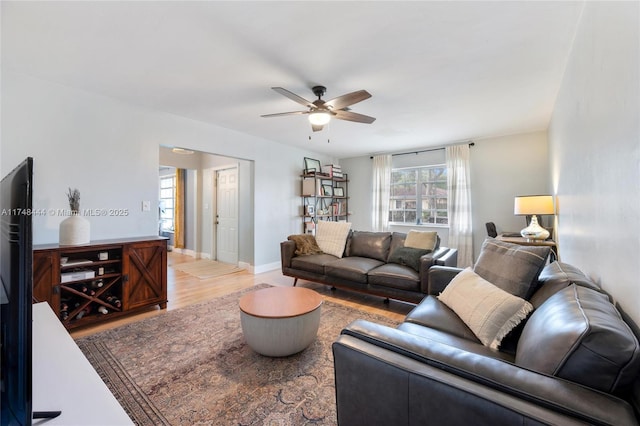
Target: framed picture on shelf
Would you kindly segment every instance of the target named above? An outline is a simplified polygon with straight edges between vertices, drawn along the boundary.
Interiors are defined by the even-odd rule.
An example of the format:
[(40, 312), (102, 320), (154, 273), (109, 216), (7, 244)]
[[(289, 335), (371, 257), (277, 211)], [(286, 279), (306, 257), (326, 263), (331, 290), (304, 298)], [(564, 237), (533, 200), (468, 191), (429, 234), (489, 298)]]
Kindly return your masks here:
[(305, 215), (310, 216), (314, 216), (315, 214), (315, 206), (313, 205), (306, 205), (305, 208)]
[(333, 189), (333, 195), (336, 197), (344, 197), (344, 188), (340, 187), (336, 187), (334, 188)]
[(333, 189), (332, 185), (328, 184), (323, 184), (322, 187), (322, 191), (324, 196), (333, 196)]
[(304, 173), (307, 174), (319, 174), (322, 172), (321, 165), (320, 161), (312, 158), (304, 157)]

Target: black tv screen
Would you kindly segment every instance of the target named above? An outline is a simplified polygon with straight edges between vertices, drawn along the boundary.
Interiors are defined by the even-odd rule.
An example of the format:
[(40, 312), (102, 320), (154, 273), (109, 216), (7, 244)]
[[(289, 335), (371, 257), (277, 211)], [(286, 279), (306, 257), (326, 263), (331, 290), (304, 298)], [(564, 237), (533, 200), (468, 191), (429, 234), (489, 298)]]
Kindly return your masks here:
[(33, 158), (28, 158), (0, 181), (0, 194), (1, 231), (0, 240), (0, 271), (2, 304), (0, 307), (1, 333), (1, 425), (32, 425), (32, 303), (33, 286), (32, 277), (32, 190)]

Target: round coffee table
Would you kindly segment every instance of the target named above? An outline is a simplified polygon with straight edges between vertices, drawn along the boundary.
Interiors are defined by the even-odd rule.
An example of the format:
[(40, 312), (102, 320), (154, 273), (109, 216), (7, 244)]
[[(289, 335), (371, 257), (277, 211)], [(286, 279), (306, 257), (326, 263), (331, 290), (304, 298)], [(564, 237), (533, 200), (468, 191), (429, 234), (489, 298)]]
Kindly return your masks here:
[(240, 299), (241, 323), (244, 336), (249, 346), (256, 352), (266, 356), (277, 357), (287, 356), (300, 352), (310, 345), (316, 337), (319, 325), (322, 300), (321, 296), (313, 290), (299, 287), (271, 287), (246, 294)]

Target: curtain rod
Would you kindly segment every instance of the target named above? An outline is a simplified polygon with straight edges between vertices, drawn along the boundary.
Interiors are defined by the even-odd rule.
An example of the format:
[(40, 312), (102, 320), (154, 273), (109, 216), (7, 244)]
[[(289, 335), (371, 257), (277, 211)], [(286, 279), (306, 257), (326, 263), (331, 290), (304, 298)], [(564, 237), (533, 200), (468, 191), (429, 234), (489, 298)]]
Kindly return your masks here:
[[(420, 153), (436, 151), (445, 149), (445, 147), (441, 147), (439, 148), (425, 149), (423, 150), (415, 151), (400, 153), (390, 154), (393, 156), (397, 156), (413, 154), (416, 155)], [(468, 144), (470, 148), (476, 144), (473, 141)], [(370, 156), (370, 160), (374, 158), (374, 156)]]

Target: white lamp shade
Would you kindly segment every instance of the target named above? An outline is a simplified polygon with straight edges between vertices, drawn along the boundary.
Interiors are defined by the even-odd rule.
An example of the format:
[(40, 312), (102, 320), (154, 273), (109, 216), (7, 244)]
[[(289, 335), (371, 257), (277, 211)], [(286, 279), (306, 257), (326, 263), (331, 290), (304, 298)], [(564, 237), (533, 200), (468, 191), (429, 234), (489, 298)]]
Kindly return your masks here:
[(549, 195), (535, 195), (531, 196), (516, 196), (514, 206), (514, 215), (551, 215), (555, 213), (553, 200), (553, 196)]
[(309, 122), (314, 125), (321, 126), (325, 125), (329, 122), (331, 117), (329, 113), (321, 111), (316, 111), (318, 112), (313, 112), (309, 114)]

